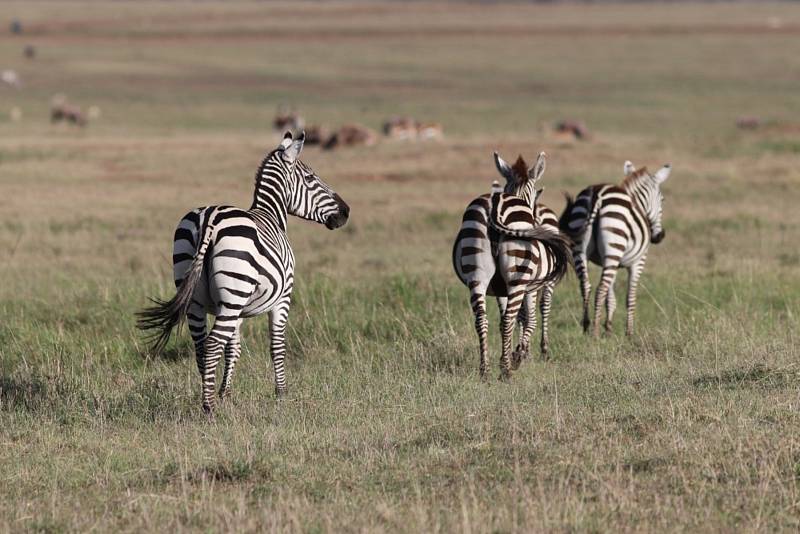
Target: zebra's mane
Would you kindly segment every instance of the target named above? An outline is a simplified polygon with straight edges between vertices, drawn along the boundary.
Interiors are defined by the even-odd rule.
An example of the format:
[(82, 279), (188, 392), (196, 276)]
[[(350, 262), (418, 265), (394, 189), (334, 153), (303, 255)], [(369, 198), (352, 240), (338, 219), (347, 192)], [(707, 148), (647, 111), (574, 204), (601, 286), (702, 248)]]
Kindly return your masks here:
[(512, 167), (517, 181), (517, 183), (522, 183), (527, 180), (528, 176), (528, 168), (527, 164), (520, 154)]
[[(261, 162), (258, 167), (255, 176), (255, 180), (257, 186), (263, 174), (268, 161), (278, 152), (283, 152), (285, 148), (279, 147), (266, 154)], [(294, 173), (297, 173), (299, 169), (308, 169), (307, 165), (297, 158), (294, 168)]]
[(640, 184), (644, 177), (650, 177), (649, 173), (646, 167), (641, 167), (640, 169), (636, 170), (626, 177), (623, 181), (621, 185), (624, 189), (628, 190), (635, 187)]

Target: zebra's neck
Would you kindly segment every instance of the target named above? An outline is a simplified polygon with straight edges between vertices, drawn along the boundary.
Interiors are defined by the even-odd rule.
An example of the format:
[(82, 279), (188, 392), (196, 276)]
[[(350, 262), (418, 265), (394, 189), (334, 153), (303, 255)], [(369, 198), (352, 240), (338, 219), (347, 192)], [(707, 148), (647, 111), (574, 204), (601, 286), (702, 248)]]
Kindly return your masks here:
[(652, 210), (650, 204), (651, 194), (651, 190), (654, 185), (647, 175), (641, 175), (632, 180), (625, 180), (623, 186), (631, 198), (635, 207), (639, 209), (644, 215), (648, 217)]
[(253, 200), (250, 211), (256, 213), (263, 222), (269, 221), (277, 225), (285, 232), (287, 225), (287, 205), (288, 181), (284, 172), (280, 172), (276, 165), (269, 165), (265, 162), (258, 171)]

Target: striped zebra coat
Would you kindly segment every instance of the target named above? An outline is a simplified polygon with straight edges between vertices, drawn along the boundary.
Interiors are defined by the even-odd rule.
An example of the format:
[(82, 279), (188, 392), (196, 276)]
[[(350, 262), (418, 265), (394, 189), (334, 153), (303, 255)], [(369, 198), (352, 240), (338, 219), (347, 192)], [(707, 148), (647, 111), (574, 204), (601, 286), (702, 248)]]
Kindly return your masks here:
[[(547, 359), (549, 355), (549, 317), (551, 308), (555, 282), (547, 282), (540, 291), (529, 291), (526, 295), (519, 313), (518, 320), (522, 328), (519, 342), (512, 355), (511, 370), (516, 370), (529, 355), (529, 342), (536, 329), (536, 305), (538, 299), (542, 322), (542, 329), (540, 347), (542, 359)], [(529, 205), (532, 211), (534, 226), (548, 229), (556, 233), (560, 232), (558, 216), (555, 212), (539, 201), (543, 189), (534, 189), (532, 200)], [(519, 189), (522, 183), (517, 179), (517, 172), (504, 161), (499, 155), (495, 154), (495, 161), (498, 172), (505, 178), (504, 192), (514, 195), (526, 195), (525, 191)], [(534, 186), (540, 180), (545, 168), (545, 154), (541, 153), (537, 162), (541, 167), (534, 181)], [(525, 165), (518, 160), (515, 166), (519, 166), (520, 172)]]
[(588, 274), (588, 260), (602, 267), (602, 273), (595, 297), (593, 335), (598, 336), (602, 304), (606, 307), (605, 331), (610, 331), (616, 304), (614, 284), (619, 267), (628, 268), (627, 312), (626, 335), (632, 335), (638, 281), (644, 267), (650, 243), (658, 243), (666, 236), (662, 226), (663, 195), (660, 188), (670, 175), (671, 168), (668, 163), (651, 176), (645, 168), (636, 170), (631, 162), (625, 162), (624, 169), (625, 178), (620, 185), (602, 184), (588, 187), (579, 193), (574, 200), (568, 195), (565, 209), (560, 218), (560, 227), (573, 241), (573, 262), (580, 285), (584, 311), (583, 318), (583, 329), (588, 332), (591, 322), (589, 314), (590, 286)]
[[(304, 142), (304, 133), (295, 140), (288, 132), (280, 145), (266, 156), (257, 171), (253, 202), (249, 210), (226, 206), (213, 206), (194, 209), (181, 219), (174, 234), (173, 255), (174, 280), (178, 291), (170, 301), (155, 300), (155, 305), (139, 313), (139, 328), (152, 331), (152, 351), (159, 352), (165, 347), (172, 330), (186, 318), (195, 347), (197, 364), (202, 380), (202, 407), (209, 414), (215, 406), (215, 375), (218, 362), (224, 354), (225, 365), (219, 395), (221, 399), (230, 394), (234, 369), (241, 352), (240, 327), (243, 319), (266, 313), (270, 319), (270, 341), (277, 395), (282, 396), (287, 390), (285, 371), (285, 333), (293, 284), (295, 259), (286, 233), (287, 215), (294, 215), (323, 224), (330, 229), (341, 227), (349, 218), (349, 206), (299, 158)], [(206, 313), (216, 316), (211, 331), (207, 332)]]
[[(488, 325), (486, 313), (486, 296), (496, 296), (500, 310), (503, 345), (501, 359), (501, 379), (509, 379), (511, 369), (511, 348), (514, 326), (523, 303), (543, 288), (560, 280), (566, 272), (569, 259), (569, 250), (565, 239), (556, 231), (535, 225), (534, 212), (531, 208), (536, 198), (536, 183), (544, 171), (544, 156), (542, 152), (536, 166), (530, 170), (520, 157), (513, 170), (495, 153), (495, 161), (501, 174), (513, 176), (515, 195), (495, 190), (490, 194), (481, 195), (468, 204), (463, 216), (461, 227), (454, 244), (452, 257), (454, 269), (460, 280), (470, 289), (471, 301), (480, 347), (480, 376), (486, 378), (488, 351), (487, 341)], [(523, 351), (522, 340), (515, 353)], [(518, 365), (520, 357), (515, 355)]]

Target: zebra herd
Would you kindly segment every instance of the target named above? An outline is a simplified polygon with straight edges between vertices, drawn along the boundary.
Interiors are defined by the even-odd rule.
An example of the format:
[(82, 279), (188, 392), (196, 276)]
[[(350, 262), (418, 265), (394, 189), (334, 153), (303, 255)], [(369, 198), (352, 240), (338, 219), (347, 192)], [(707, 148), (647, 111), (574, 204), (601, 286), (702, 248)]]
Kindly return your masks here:
[[(543, 190), (536, 187), (544, 172), (546, 155), (542, 152), (533, 168), (529, 169), (521, 155), (511, 167), (498, 154), (494, 154), (497, 170), (506, 181), (505, 188), (493, 183), (492, 192), (480, 196), (468, 204), (453, 249), (452, 262), (457, 276), (470, 289), (470, 299), (480, 346), (480, 377), (486, 378), (487, 341), (486, 296), (496, 296), (500, 313), (502, 342), (500, 380), (508, 380), (511, 374), (529, 354), (528, 344), (535, 327), (536, 302), (538, 297), (542, 319), (541, 355), (548, 358), (548, 324), (554, 286), (564, 277), (571, 259), (579, 279), (584, 308), (583, 327), (586, 332), (592, 324), (589, 315), (590, 286), (587, 267), (590, 261), (602, 267), (601, 280), (595, 295), (593, 336), (598, 336), (602, 305), (606, 307), (605, 329), (609, 331), (616, 304), (613, 286), (619, 266), (629, 270), (626, 335), (632, 335), (637, 284), (643, 269), (650, 242), (659, 243), (665, 235), (662, 225), (663, 196), (660, 187), (669, 176), (672, 167), (666, 165), (652, 176), (645, 167), (637, 170), (629, 160), (623, 166), (624, 178), (620, 185), (602, 184), (586, 187), (574, 200), (567, 194), (567, 205), (560, 218), (537, 200)], [(512, 337), (516, 322), (523, 324), (519, 342), (515, 350), (511, 353)]]
[[(604, 271), (595, 297), (594, 332), (597, 336), (601, 305), (606, 304), (608, 329), (615, 307), (613, 284), (619, 266), (629, 268), (627, 334), (631, 334), (637, 281), (642, 271), (649, 243), (658, 243), (665, 235), (660, 221), (663, 198), (659, 188), (669, 175), (669, 164), (653, 175), (626, 162), (624, 182), (618, 186), (605, 184), (588, 187), (574, 199), (569, 198), (561, 218), (537, 200), (543, 189), (537, 187), (546, 168), (546, 154), (540, 153), (534, 166), (529, 168), (521, 156), (512, 167), (495, 152), (495, 164), (506, 185), (493, 184), (492, 191), (471, 201), (465, 210), (453, 250), (453, 265), (460, 280), (468, 287), (480, 345), (480, 376), (486, 378), (488, 358), (486, 296), (496, 296), (500, 310), (502, 340), (501, 379), (507, 380), (529, 354), (529, 344), (536, 327), (536, 306), (538, 300), (542, 321), (541, 354), (547, 358), (549, 314), (555, 285), (564, 277), (572, 261), (578, 274), (584, 305), (584, 330), (589, 330), (589, 283), (586, 269), (588, 260), (601, 265)], [(154, 305), (138, 313), (138, 327), (150, 332), (151, 352), (162, 352), (174, 328), (186, 320), (194, 344), (197, 365), (201, 378), (202, 410), (212, 414), (217, 400), (230, 395), (235, 366), (241, 352), (240, 330), (243, 319), (267, 313), (270, 320), (270, 345), (277, 397), (287, 392), (285, 365), (285, 335), (294, 275), (294, 256), (286, 234), (287, 215), (293, 215), (337, 229), (349, 219), (349, 206), (311, 168), (299, 159), (306, 138), (304, 133), (295, 138), (288, 132), (276, 149), (268, 153), (257, 170), (252, 204), (248, 210), (227, 206), (198, 207), (184, 216), (175, 230), (173, 244), (173, 274), (177, 291), (170, 300), (153, 299)], [(515, 323), (522, 323), (522, 332), (515, 350), (511, 350)], [(216, 391), (216, 367), (225, 358), (221, 387)], [(215, 315), (212, 328), (207, 331), (206, 314)]]

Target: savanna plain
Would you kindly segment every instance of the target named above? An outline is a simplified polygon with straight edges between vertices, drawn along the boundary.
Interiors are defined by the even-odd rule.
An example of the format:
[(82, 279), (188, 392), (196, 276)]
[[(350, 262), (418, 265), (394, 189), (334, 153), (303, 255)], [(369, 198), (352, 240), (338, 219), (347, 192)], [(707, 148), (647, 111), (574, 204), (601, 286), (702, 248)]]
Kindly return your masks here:
[[(132, 3), (5, 2), (0, 5), (0, 65), (18, 71), (21, 88), (0, 87), (0, 531), (390, 531), (448, 532), (797, 530), (800, 526), (800, 374), (797, 332), (800, 303), (800, 11), (791, 3), (576, 5), (381, 3)], [(497, 179), (491, 155), (496, 149), (508, 159), (548, 152), (543, 202), (560, 213), (563, 189), (575, 193), (590, 183), (620, 181), (625, 159), (654, 169), (669, 161), (675, 169), (664, 187), (666, 239), (651, 250), (640, 288), (635, 335), (624, 337), (624, 311), (618, 310), (613, 332), (594, 340), (581, 333), (579, 290), (573, 273), (557, 287), (551, 325), (551, 361), (530, 358), (508, 383), (478, 381), (478, 352), (467, 292), (452, 272), (450, 252), (464, 206)], [(171, 296), (171, 232), (190, 208), (212, 204), (250, 205), (255, 167), (279, 139), (271, 124), (278, 104), (294, 105), (309, 122), (335, 125), (353, 121), (376, 129), (392, 114), (443, 123), (445, 138), (429, 142), (393, 142), (327, 151), (308, 146), (301, 155), (352, 207), (351, 221), (337, 232), (295, 219), (288, 228), (298, 261), (288, 336), (289, 396), (275, 400), (266, 317), (246, 321), (234, 392), (209, 421), (199, 407), (199, 378), (185, 329), (159, 358), (148, 357), (133, 315), (152, 296)], [(84, 128), (49, 124), (49, 99), (59, 92), (81, 107), (98, 106), (103, 114)], [(569, 143), (552, 135), (552, 124), (565, 117), (585, 121), (592, 138)], [(492, 377), (498, 374), (497, 312), (490, 313)], [(756, 130), (736, 129), (736, 118), (747, 114), (763, 119)], [(21, 36), (7, 31), (14, 17), (24, 25)], [(37, 47), (34, 60), (22, 57), (27, 44)], [(19, 121), (8, 118), (12, 106), (23, 111)], [(616, 287), (622, 308), (624, 275)]]

